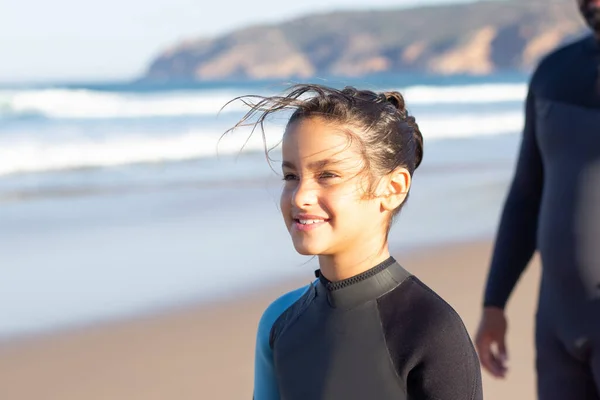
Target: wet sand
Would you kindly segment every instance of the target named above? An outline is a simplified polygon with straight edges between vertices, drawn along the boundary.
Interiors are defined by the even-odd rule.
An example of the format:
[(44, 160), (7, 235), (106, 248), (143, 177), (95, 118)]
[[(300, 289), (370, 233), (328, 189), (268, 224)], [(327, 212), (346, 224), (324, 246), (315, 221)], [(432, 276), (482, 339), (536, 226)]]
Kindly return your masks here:
[[(216, 304), (201, 304), (122, 321), (98, 324), (49, 335), (13, 340), (0, 345), (0, 399), (19, 400), (114, 400), (215, 399), (251, 399), (253, 372), (253, 356), (256, 326), (263, 309), (277, 296), (312, 279), (312, 271), (307, 271), (305, 279), (286, 282), (256, 291), (246, 297)], [(459, 312), (471, 334), (475, 333), (481, 310), (481, 299), (491, 248), (491, 243), (484, 241), (421, 249), (406, 255), (394, 253), (399, 262), (439, 293)], [(539, 264), (536, 259), (523, 276), (508, 306), (509, 330), (508, 338), (509, 372), (506, 381), (495, 380), (484, 372), (484, 395), (487, 400), (506, 399), (533, 400), (535, 396), (533, 330), (533, 322), (539, 277)]]

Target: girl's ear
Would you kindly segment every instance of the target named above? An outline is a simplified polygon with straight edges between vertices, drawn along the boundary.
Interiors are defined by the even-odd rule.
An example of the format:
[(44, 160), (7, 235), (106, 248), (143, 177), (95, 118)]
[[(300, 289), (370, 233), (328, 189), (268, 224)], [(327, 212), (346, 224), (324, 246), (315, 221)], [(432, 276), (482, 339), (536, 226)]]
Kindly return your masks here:
[(411, 185), (411, 176), (408, 170), (404, 168), (398, 168), (388, 175), (387, 179), (383, 180), (386, 182), (383, 190), (383, 194), (381, 197), (381, 205), (383, 210), (392, 211), (399, 207), (405, 201)]

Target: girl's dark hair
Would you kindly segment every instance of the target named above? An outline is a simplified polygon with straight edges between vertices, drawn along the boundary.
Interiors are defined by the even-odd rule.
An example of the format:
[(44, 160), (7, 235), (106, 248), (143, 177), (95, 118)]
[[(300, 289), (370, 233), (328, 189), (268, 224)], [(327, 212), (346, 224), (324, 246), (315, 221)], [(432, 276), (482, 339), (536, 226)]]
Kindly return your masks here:
[(423, 138), (414, 117), (407, 112), (403, 96), (397, 92), (376, 93), (368, 90), (359, 90), (353, 87), (347, 87), (341, 90), (315, 84), (297, 84), (288, 89), (288, 95), (267, 97), (261, 96), (244, 96), (233, 99), (232, 101), (240, 100), (251, 108), (237, 124), (225, 133), (243, 126), (253, 126), (252, 132), (260, 125), (267, 154), (264, 124), (267, 117), (274, 113), (285, 110), (292, 110), (293, 112), (287, 124), (289, 125), (303, 118), (316, 117), (353, 128), (352, 140), (356, 140), (362, 152), (366, 170), (374, 176), (382, 176), (400, 167), (406, 168), (411, 175), (420, 164), (423, 156)]

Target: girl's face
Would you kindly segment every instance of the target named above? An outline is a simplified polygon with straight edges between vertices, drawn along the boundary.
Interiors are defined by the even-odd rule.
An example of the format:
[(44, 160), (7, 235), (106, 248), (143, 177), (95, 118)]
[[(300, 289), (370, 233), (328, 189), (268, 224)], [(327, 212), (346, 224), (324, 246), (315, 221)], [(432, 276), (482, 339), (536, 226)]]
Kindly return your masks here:
[(317, 118), (303, 118), (289, 125), (283, 138), (282, 146), (284, 186), (281, 197), (281, 208), (286, 225), (291, 235), (294, 246), (299, 253), (305, 255), (334, 255), (354, 248), (363, 247), (369, 243), (380, 246), (384, 244), (387, 214), (377, 196), (366, 196), (369, 180), (363, 172), (364, 160), (355, 142), (350, 141), (348, 135), (343, 131), (345, 127)]

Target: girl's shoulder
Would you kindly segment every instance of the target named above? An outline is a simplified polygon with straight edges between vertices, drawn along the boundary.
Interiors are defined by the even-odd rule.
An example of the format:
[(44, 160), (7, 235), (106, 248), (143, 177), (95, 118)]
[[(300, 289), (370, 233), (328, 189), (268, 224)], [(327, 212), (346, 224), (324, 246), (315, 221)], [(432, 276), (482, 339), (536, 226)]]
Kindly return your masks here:
[(271, 334), (272, 327), (281, 316), (289, 310), (313, 288), (313, 284), (312, 283), (286, 293), (282, 295), (271, 303), (265, 310), (260, 318), (258, 331), (260, 336), (268, 340)]
[(431, 398), (455, 399), (458, 393), (462, 393), (460, 398), (482, 399), (481, 379), (478, 357), (468, 332), (461, 318), (454, 308), (436, 292), (415, 276), (411, 276), (393, 291), (387, 294), (378, 305), (381, 318), (381, 324), (389, 353), (396, 366), (399, 376), (414, 375), (411, 383), (413, 391), (417, 393), (430, 393)]
[(450, 328), (464, 334), (464, 325), (462, 319), (457, 312), (448, 302), (416, 276), (412, 275), (396, 288), (379, 299), (379, 311), (384, 321), (391, 325), (396, 325), (396, 321), (404, 321), (396, 328), (389, 326), (390, 329), (406, 329), (408, 323), (415, 332), (434, 334)]
[(297, 301), (309, 290), (311, 285), (310, 284), (299, 288), (286, 293), (282, 295), (271, 303), (269, 305), (265, 310), (261, 318), (261, 323), (270, 323), (270, 325), (284, 312)]

